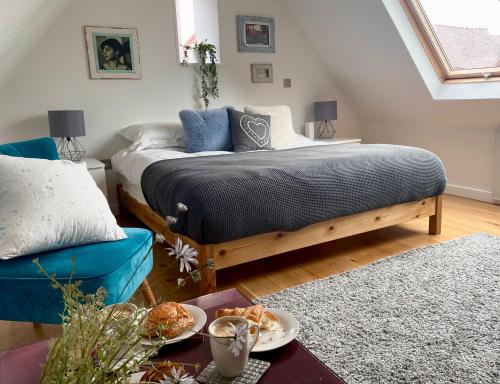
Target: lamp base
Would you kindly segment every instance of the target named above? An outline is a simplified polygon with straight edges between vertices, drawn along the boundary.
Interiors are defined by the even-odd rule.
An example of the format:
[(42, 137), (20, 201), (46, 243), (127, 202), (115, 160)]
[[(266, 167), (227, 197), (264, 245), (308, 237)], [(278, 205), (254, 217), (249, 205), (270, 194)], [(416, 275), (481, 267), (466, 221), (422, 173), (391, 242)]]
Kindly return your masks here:
[(317, 138), (330, 139), (334, 138), (334, 136), (336, 132), (336, 130), (331, 120), (324, 120), (319, 123), (316, 132), (316, 136)]
[(61, 157), (61, 158), (77, 162), (82, 160), (85, 156), (86, 152), (84, 148), (77, 138), (73, 138), (67, 137), (66, 138), (62, 137), (59, 142), (57, 146), (58, 151)]

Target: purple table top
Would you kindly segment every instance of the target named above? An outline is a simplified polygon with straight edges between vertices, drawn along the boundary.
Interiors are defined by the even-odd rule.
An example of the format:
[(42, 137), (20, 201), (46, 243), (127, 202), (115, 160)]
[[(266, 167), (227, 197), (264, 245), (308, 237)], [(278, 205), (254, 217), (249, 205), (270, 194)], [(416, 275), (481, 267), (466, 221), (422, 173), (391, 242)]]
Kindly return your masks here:
[[(268, 383), (318, 383), (345, 384), (336, 374), (314, 356), (299, 341), (295, 340), (290, 343), (276, 350), (260, 353), (251, 353), (252, 357), (270, 362), (271, 366), (259, 382), (263, 384)], [(0, 383), (32, 384), (38, 383), (41, 373), (41, 365), (44, 361), (47, 351), (47, 340), (32, 344), (0, 353)], [(209, 343), (200, 336), (194, 336), (181, 342), (163, 347), (157, 360), (167, 360), (186, 363), (199, 363), (203, 369), (211, 360)], [(205, 310), (208, 318), (205, 330), (208, 325), (213, 320), (215, 311), (220, 308), (243, 307), (251, 305), (251, 301), (235, 289), (231, 289), (217, 293), (200, 297), (186, 302), (195, 305)]]

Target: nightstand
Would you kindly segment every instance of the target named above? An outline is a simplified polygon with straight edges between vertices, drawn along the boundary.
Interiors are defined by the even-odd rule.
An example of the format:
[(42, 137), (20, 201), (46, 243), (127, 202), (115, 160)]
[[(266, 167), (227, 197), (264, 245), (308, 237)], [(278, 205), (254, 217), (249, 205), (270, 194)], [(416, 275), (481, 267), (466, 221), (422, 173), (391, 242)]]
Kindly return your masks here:
[(100, 161), (96, 159), (90, 158), (85, 159), (80, 162), (85, 162), (88, 170), (90, 174), (93, 178), (99, 188), (107, 198), (107, 188), (105, 170), (105, 164)]
[(361, 138), (352, 138), (340, 137), (336, 137), (332, 139), (325, 139), (315, 138), (314, 141), (323, 142), (321, 143), (338, 144), (342, 144), (355, 143), (360, 144), (361, 142)]

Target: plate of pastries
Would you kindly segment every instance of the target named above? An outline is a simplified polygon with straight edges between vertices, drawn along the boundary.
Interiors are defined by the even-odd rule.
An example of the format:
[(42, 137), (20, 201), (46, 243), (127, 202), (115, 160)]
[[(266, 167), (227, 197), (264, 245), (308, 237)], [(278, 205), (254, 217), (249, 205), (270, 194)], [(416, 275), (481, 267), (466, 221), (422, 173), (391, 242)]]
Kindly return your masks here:
[(144, 332), (145, 336), (141, 344), (150, 345), (160, 337), (164, 340), (164, 344), (170, 344), (178, 342), (192, 336), (203, 328), (207, 320), (206, 314), (201, 308), (187, 304), (181, 304), (174, 302), (165, 302), (157, 305), (151, 309), (145, 318), (144, 323)]
[(217, 318), (228, 316), (237, 316), (242, 317), (260, 326), (260, 333), (259, 338), (251, 352), (263, 352), (273, 350), (285, 345), (295, 339), (299, 331), (299, 323), (295, 317), (289, 312), (277, 309), (271, 309), (265, 308), (259, 304), (250, 307), (242, 308), (220, 309), (216, 311), (215, 316)]

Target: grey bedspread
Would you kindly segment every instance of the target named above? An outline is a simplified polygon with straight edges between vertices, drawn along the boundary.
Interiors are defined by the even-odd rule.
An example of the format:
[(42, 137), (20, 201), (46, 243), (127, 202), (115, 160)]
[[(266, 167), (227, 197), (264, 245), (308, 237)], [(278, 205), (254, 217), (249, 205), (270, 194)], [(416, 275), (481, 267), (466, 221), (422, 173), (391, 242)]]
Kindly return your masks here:
[(186, 204), (189, 209), (172, 229), (187, 236), (200, 243), (218, 243), (272, 231), (292, 231), (317, 222), (441, 194), (445, 189), (446, 177), (443, 165), (439, 158), (428, 151), (411, 147), (377, 144), (373, 145), (334, 145), (307, 147), (287, 150), (250, 152), (225, 155), (164, 160), (153, 163), (144, 171), (141, 181), (143, 192), (149, 205), (163, 216), (172, 215), (178, 202)]

